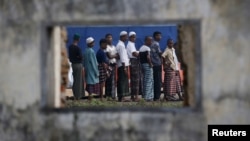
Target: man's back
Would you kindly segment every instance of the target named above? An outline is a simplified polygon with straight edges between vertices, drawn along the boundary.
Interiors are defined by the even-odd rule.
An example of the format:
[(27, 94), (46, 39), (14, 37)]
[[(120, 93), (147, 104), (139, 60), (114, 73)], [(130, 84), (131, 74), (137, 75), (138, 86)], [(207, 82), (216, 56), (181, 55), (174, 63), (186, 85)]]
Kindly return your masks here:
[(69, 58), (71, 63), (82, 63), (82, 55), (80, 47), (77, 46), (73, 44), (71, 46), (70, 44), (68, 51), (69, 49), (68, 53), (69, 51)]

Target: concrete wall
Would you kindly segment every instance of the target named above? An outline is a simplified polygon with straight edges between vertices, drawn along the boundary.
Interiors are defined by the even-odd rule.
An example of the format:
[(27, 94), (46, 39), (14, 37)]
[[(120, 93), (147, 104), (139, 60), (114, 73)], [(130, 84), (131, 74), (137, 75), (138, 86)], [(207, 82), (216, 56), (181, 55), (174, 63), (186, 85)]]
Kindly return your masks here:
[[(207, 124), (250, 124), (250, 97), (249, 93), (250, 89), (250, 69), (249, 42), (250, 36), (248, 28), (250, 15), (249, 11), (250, 1), (244, 0), (239, 1), (235, 0), (219, 1), (213, 0), (188, 0), (184, 1), (176, 0), (93, 0), (89, 1), (85, 0), (27, 0), (23, 1), (9, 0), (0, 0), (0, 117), (0, 134), (1, 140), (6, 141), (24, 140), (27, 141), (88, 140), (97, 141), (126, 140), (147, 141), (151, 140), (160, 141), (176, 141), (195, 140), (199, 141), (207, 139)], [(42, 91), (45, 87), (43, 76), (50, 72), (42, 72), (42, 68), (44, 56), (43, 48), (47, 48), (44, 37), (45, 33), (44, 24), (67, 22), (101, 23), (103, 21), (132, 20), (136, 21), (153, 20), (161, 21), (174, 20), (184, 20), (191, 19), (200, 20), (201, 24), (200, 37), (202, 60), (201, 73), (202, 103), (200, 111), (194, 111), (186, 109), (174, 111), (160, 112), (130, 112), (126, 111), (122, 112), (66, 112), (68, 113), (42, 112), (40, 109)]]

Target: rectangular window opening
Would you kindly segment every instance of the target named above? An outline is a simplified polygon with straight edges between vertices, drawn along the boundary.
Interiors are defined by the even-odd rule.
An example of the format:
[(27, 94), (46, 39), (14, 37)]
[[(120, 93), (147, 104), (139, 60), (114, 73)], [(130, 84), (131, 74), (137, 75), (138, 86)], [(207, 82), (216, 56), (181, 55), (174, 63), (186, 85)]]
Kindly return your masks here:
[[(42, 69), (41, 77), (42, 83), (42, 92), (41, 107), (47, 111), (72, 111), (76, 110), (85, 111), (151, 111), (155, 112), (176, 111), (181, 111), (184, 109), (197, 111), (201, 111), (201, 67), (200, 24), (200, 20), (181, 20), (179, 21), (151, 22), (145, 21), (141, 22), (137, 21), (122, 21), (113, 23), (107, 22), (74, 23), (62, 23), (44, 24), (44, 29), (42, 39), (41, 59)], [(144, 43), (145, 36), (149, 36), (153, 37), (153, 33), (157, 31), (161, 32), (161, 39), (159, 42), (161, 51), (164, 52), (166, 48), (168, 39), (172, 39), (173, 41), (176, 55), (179, 62), (178, 65), (179, 70), (177, 71), (180, 76), (180, 82), (182, 91), (181, 95), (175, 94), (173, 98), (178, 99), (180, 95), (183, 100), (179, 101), (166, 101), (164, 92), (165, 82), (164, 84), (165, 74), (164, 65), (161, 65), (162, 69), (161, 79), (162, 80), (160, 100), (158, 101), (149, 102), (142, 98), (141, 92), (139, 95), (139, 100), (135, 102), (131, 101), (131, 94), (127, 96), (124, 96), (125, 100), (124, 102), (118, 102), (117, 87), (118, 75), (116, 72), (116, 99), (105, 97), (105, 86), (103, 90), (104, 97), (102, 101), (100, 99), (100, 95), (92, 94), (92, 102), (89, 101), (89, 95), (86, 89), (87, 85), (86, 78), (83, 77), (84, 96), (83, 94), (78, 101), (75, 98), (72, 91), (73, 83), (73, 79), (71, 62), (68, 62), (69, 52), (68, 53), (69, 47), (73, 42), (74, 34), (80, 34), (80, 40), (78, 44), (85, 60), (84, 54), (86, 47), (86, 38), (93, 37), (95, 44), (93, 48), (95, 55), (100, 47), (99, 43), (100, 39), (105, 38), (106, 34), (111, 33), (113, 41), (112, 42), (115, 47), (119, 40), (121, 31), (126, 31), (128, 35), (130, 31), (134, 31), (136, 34), (135, 46), (138, 51)], [(133, 86), (131, 80), (130, 68), (128, 66), (128, 71), (129, 93), (131, 93), (131, 89)], [(82, 76), (86, 76), (85, 67), (82, 72)], [(118, 72), (117, 67), (114, 71)], [(141, 78), (143, 84), (143, 75)], [(124, 45), (127, 45), (127, 40)]]

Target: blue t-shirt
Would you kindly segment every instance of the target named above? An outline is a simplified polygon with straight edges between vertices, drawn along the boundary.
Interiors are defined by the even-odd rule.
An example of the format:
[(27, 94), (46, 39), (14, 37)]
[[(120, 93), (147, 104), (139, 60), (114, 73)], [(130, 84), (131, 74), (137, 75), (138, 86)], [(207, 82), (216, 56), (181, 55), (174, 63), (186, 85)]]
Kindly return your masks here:
[(96, 56), (98, 64), (105, 63), (109, 64), (108, 63), (108, 59), (106, 53), (101, 49), (99, 49), (96, 54)]

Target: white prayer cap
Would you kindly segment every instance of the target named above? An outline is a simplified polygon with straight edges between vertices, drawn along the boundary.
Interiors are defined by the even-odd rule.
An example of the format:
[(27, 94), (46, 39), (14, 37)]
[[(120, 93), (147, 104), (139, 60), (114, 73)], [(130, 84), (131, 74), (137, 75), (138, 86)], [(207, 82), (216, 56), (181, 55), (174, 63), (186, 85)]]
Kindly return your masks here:
[(94, 38), (92, 37), (88, 37), (86, 40), (87, 45), (88, 44), (93, 42), (94, 40)]
[(120, 36), (127, 35), (127, 32), (125, 31), (121, 31), (120, 34)]
[(129, 37), (137, 34), (133, 31), (132, 31), (130, 32), (129, 33)]

